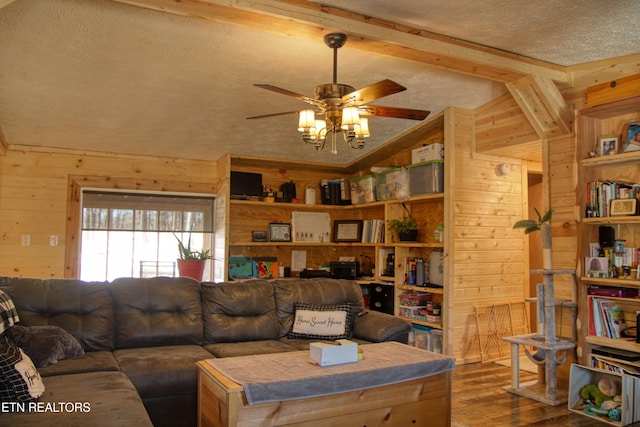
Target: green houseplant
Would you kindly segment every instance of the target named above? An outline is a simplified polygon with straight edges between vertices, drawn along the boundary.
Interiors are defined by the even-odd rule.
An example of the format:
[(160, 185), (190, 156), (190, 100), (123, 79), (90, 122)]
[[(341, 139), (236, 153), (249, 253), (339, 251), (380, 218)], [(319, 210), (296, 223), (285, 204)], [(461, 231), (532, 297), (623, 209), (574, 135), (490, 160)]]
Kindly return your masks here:
[(178, 242), (178, 246), (180, 258), (177, 261), (179, 275), (183, 277), (190, 277), (200, 281), (202, 280), (207, 260), (212, 258), (209, 249), (195, 250), (191, 249), (191, 233), (186, 244), (174, 233), (173, 234)]
[(393, 219), (388, 221), (388, 229), (392, 232), (397, 233), (400, 241), (416, 241), (418, 236), (418, 230), (417, 221), (410, 216), (406, 216), (401, 219)]

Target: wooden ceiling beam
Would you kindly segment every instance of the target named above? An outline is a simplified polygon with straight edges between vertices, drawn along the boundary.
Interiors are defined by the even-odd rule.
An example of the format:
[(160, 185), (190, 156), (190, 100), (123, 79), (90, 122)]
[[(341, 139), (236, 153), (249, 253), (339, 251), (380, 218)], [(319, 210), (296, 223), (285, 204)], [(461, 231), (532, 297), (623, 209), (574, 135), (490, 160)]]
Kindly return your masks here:
[(0, 0), (0, 9), (4, 7), (5, 6), (6, 6), (14, 1), (15, 0)]
[(0, 156), (5, 156), (8, 149), (8, 146), (6, 142), (6, 140), (2, 131), (2, 127), (0, 125)]
[(302, 0), (111, 0), (117, 2), (178, 15), (204, 19), (216, 22), (244, 25), (289, 36), (320, 40), (327, 32), (340, 31), (349, 34), (349, 44), (358, 48), (426, 64), (451, 71), (503, 83), (511, 82), (527, 75), (542, 76), (562, 85), (570, 83), (566, 68), (514, 54), (433, 33), (416, 28)]

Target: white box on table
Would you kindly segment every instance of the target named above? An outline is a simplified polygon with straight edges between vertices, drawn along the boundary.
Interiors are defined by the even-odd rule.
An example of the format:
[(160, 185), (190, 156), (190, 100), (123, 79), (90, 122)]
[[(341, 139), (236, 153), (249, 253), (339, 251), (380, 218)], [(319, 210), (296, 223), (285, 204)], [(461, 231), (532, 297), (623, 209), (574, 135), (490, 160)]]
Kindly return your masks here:
[(339, 340), (336, 340), (336, 344), (332, 344), (320, 342), (315, 342), (310, 344), (310, 359), (313, 364), (320, 366), (328, 366), (347, 363), (356, 362), (358, 361), (358, 344), (349, 340), (343, 339)]

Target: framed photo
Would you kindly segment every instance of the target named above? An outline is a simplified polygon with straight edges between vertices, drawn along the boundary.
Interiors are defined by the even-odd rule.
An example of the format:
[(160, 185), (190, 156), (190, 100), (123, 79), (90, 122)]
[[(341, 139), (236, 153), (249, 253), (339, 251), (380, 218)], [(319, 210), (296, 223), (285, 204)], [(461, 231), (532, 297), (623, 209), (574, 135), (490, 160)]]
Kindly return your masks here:
[(291, 223), (269, 223), (269, 241), (274, 242), (291, 242)]
[(603, 137), (599, 137), (598, 140), (597, 154), (600, 156), (604, 156), (611, 155), (618, 153), (618, 136), (605, 136)]
[(637, 201), (634, 197), (633, 199), (629, 198), (630, 199), (615, 199), (611, 200), (610, 211), (611, 216), (625, 216), (635, 215), (636, 211), (636, 205)]
[(604, 278), (609, 277), (609, 258), (605, 257), (585, 257), (585, 277), (593, 277)]
[(266, 242), (268, 241), (267, 236), (267, 231), (257, 230), (253, 230), (252, 233), (252, 241), (255, 242)]
[(363, 220), (335, 220), (333, 226), (333, 242), (361, 242), (362, 237)]
[(621, 152), (640, 151), (640, 122), (632, 122), (634, 123), (629, 123), (624, 126), (622, 134), (624, 145), (621, 149)]

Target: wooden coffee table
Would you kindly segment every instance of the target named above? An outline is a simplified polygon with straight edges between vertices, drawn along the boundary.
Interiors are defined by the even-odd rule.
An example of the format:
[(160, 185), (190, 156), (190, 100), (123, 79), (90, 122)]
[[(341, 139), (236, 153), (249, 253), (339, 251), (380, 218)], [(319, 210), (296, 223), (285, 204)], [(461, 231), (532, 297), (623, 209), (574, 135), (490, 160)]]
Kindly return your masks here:
[[(368, 426), (449, 426), (451, 417), (451, 370), (416, 379), (354, 391), (350, 391), (320, 396), (261, 403), (249, 404), (246, 397), (243, 386), (231, 380), (205, 360), (197, 363), (199, 375), (198, 395), (199, 426), (231, 427), (242, 426), (284, 426), (288, 425), (305, 426), (341, 426), (345, 425)], [(309, 369), (325, 369), (309, 365)]]

